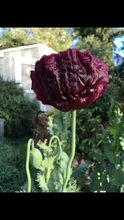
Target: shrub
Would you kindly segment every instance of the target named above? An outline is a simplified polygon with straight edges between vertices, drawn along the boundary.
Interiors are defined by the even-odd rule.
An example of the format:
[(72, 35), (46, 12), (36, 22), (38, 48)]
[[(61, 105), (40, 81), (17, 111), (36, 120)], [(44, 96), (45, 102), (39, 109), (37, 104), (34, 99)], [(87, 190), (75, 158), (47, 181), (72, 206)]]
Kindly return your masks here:
[(40, 110), (39, 103), (34, 100), (32, 102), (29, 97), (24, 95), (24, 91), (23, 88), (19, 87), (19, 83), (16, 83), (13, 81), (6, 80), (6, 82), (0, 75), (0, 104), (1, 102), (0, 109), (0, 118), (3, 118), (4, 120), (4, 131), (5, 137), (16, 137), (16, 138), (27, 135), (32, 134), (31, 128), (31, 120), (33, 116), (37, 111), (38, 110)]
[(91, 182), (89, 186), (91, 192), (95, 191), (100, 192), (101, 190), (107, 192), (124, 192), (124, 118), (123, 114), (120, 110), (120, 109), (115, 102), (111, 100), (111, 104), (110, 109), (107, 114), (108, 114), (109, 118), (109, 123), (108, 130), (103, 132), (107, 133), (106, 134), (106, 138), (104, 138), (103, 147), (103, 148), (102, 152), (100, 148), (92, 150), (92, 154), (96, 157), (96, 161), (94, 162), (92, 171)]
[(76, 152), (80, 152), (84, 158), (89, 159), (91, 159), (92, 158), (91, 149), (96, 147), (100, 144), (103, 137), (102, 126), (102, 121), (100, 115), (96, 115), (94, 114), (98, 109), (98, 107), (97, 106), (92, 109), (88, 108), (88, 105), (87, 108), (77, 111), (77, 115), (76, 132)]
[[(26, 137), (22, 137), (19, 139), (5, 138), (4, 145), (3, 147), (0, 147), (0, 192), (14, 192), (18, 190), (27, 180), (26, 167), (26, 158), (27, 146), (27, 142), (30, 137), (31, 136), (24, 136)], [(31, 165), (30, 167), (31, 177), (34, 179), (36, 179), (36, 171)]]

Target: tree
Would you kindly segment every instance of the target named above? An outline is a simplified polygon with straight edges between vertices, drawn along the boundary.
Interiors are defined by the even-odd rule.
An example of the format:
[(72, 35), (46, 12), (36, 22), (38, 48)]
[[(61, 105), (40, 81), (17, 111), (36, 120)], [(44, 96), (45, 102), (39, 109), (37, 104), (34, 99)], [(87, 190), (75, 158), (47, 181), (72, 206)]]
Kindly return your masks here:
[[(115, 37), (119, 37), (123, 35), (124, 33), (124, 29), (113, 28), (109, 27), (86, 27), (74, 27), (73, 30), (72, 35), (74, 40), (77, 36), (79, 39), (76, 45), (79, 50), (82, 51), (89, 50), (93, 56), (102, 60), (106, 63), (107, 63), (110, 69), (115, 65), (114, 63), (114, 59), (115, 59), (117, 55), (113, 56), (113, 52), (115, 51), (116, 47), (116, 46), (113, 41), (114, 41)], [(113, 61), (112, 59), (113, 57)]]
[(15, 47), (26, 45), (28, 45), (32, 43), (32, 38), (30, 34), (28, 29), (26, 28), (3, 28), (2, 32), (2, 36), (0, 38), (0, 49), (3, 49)]
[(42, 43), (43, 43), (58, 52), (61, 51), (66, 50), (71, 44), (71, 37), (67, 29), (68, 28), (3, 28), (2, 32), (2, 36), (0, 38), (0, 49), (4, 49), (7, 48), (20, 46), (33, 44)]
[(33, 39), (34, 43), (41, 43), (41, 42), (50, 47), (56, 51), (59, 52), (59, 51), (63, 51), (70, 47), (71, 43), (71, 36), (70, 36), (68, 31), (67, 28), (30, 28), (30, 32), (31, 30), (33, 33)]

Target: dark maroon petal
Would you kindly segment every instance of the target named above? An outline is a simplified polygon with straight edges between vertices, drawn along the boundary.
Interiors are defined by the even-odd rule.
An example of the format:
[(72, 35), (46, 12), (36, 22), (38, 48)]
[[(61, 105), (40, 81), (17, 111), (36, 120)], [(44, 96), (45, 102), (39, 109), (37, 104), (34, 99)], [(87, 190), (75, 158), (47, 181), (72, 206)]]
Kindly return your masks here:
[(67, 49), (66, 51), (60, 52), (57, 54), (52, 54), (48, 56), (44, 55), (40, 60), (36, 62), (34, 71), (31, 71), (32, 89), (36, 94), (36, 99), (41, 101), (44, 105), (45, 104), (51, 105), (58, 109), (62, 111), (78, 110), (84, 108), (88, 105), (93, 102), (105, 92), (107, 88), (106, 83), (108, 83), (108, 71), (109, 69), (106, 63), (99, 59), (93, 57), (89, 51), (81, 52), (75, 48), (73, 49)]

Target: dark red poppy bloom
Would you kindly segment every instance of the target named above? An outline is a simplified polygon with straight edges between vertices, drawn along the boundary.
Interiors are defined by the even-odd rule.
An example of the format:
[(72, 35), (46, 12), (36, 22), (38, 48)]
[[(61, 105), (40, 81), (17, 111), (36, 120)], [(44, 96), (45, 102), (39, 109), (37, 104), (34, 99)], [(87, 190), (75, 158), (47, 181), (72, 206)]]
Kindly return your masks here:
[(47, 104), (52, 106), (62, 111), (66, 112), (72, 110), (76, 110), (84, 108), (88, 105), (93, 102), (105, 92), (107, 88), (106, 84), (109, 80), (108, 79), (108, 71), (109, 69), (106, 63), (101, 60), (97, 58), (93, 57), (89, 51), (81, 52), (77, 49), (68, 49), (65, 51), (57, 53), (53, 53), (50, 55), (44, 55), (41, 59), (36, 62), (34, 71), (31, 71), (32, 89), (36, 94), (36, 99), (41, 101), (43, 104)]

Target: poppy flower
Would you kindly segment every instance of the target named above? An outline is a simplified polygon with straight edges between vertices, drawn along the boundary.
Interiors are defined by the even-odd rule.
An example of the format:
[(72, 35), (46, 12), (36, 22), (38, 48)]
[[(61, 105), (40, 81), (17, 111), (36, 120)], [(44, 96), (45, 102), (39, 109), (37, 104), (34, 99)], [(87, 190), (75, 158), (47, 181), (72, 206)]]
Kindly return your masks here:
[(49, 55), (44, 55), (41, 59), (36, 62), (34, 71), (32, 70), (30, 75), (32, 82), (32, 89), (36, 95), (36, 99), (41, 101), (44, 104), (50, 105), (62, 111), (67, 112), (71, 110), (76, 110), (84, 108), (88, 105), (93, 102), (105, 92), (107, 88), (106, 83), (109, 81), (108, 76), (108, 72), (109, 68), (105, 62), (97, 58), (93, 57), (89, 51), (81, 52), (77, 49), (73, 48), (74, 49), (68, 49), (65, 51), (57, 53), (53, 53)]

